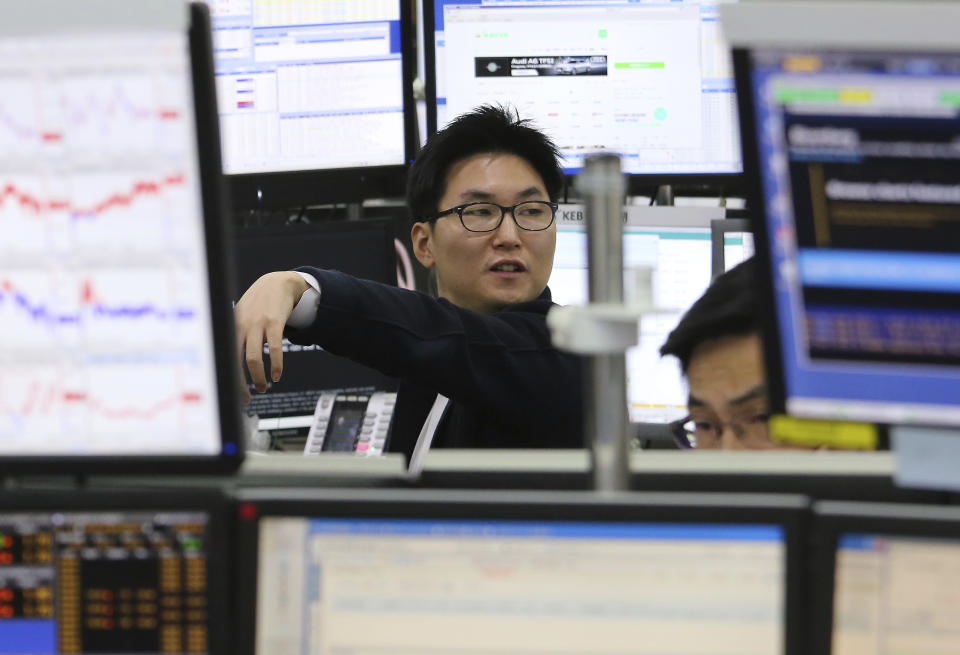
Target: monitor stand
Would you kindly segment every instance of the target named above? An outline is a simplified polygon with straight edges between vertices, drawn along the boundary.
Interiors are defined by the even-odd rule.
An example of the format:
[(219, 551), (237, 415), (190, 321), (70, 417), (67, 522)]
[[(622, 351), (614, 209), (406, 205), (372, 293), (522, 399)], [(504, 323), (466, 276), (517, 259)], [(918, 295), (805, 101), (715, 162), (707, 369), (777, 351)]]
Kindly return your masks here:
[(659, 185), (657, 188), (653, 204), (657, 206), (674, 206), (674, 195), (672, 185)]
[(347, 220), (358, 220), (362, 218), (362, 202), (356, 202), (354, 203), (347, 203), (345, 206), (345, 211)]

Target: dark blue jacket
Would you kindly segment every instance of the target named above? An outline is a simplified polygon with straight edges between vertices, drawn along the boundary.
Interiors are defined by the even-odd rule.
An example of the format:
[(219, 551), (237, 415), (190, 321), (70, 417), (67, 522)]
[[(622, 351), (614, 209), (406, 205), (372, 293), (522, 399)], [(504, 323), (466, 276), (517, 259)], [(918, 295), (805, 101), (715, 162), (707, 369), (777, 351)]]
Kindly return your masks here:
[(388, 450), (410, 455), (437, 392), (447, 396), (451, 401), (434, 438), (433, 447), (489, 448), (583, 448), (582, 359), (553, 348), (545, 318), (552, 304), (548, 288), (534, 301), (517, 304), (490, 316), (460, 308), (443, 299), (360, 279), (342, 273), (306, 267), (298, 270), (314, 275), (320, 284), (321, 296), (315, 324), (303, 330), (288, 329), (287, 336), (296, 344), (313, 344), (402, 380)]

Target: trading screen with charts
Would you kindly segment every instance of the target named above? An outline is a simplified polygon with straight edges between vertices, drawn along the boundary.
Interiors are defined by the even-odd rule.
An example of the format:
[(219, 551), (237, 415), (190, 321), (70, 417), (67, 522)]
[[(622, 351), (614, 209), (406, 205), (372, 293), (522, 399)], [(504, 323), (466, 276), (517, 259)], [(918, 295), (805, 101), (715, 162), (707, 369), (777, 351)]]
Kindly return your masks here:
[(734, 174), (742, 172), (734, 84), (729, 51), (721, 35), (716, 2), (699, 0), (660, 2), (518, 0), (499, 2), (462, 2), (458, 0), (428, 0), (433, 4), (437, 127), (482, 103), (509, 103), (551, 136), (560, 148), (564, 168), (571, 173), (581, 168), (586, 155), (602, 150), (620, 153), (625, 173)]
[(225, 173), (233, 174), (396, 165), (405, 163), (400, 13), (406, 4), (395, 0), (304, 2), (297, 0), (207, 0), (212, 12), (217, 87)]
[(265, 517), (260, 520), (256, 636), (256, 653), (293, 652), (542, 653), (571, 652), (646, 655), (775, 655), (784, 651), (786, 545), (782, 528), (775, 525), (552, 522)]
[(204, 512), (113, 511), (74, 513), (0, 513), (0, 653), (52, 654), (57, 653), (206, 653), (210, 652), (206, 528), (209, 518)]
[(40, 5), (25, 5), (5, 18), (0, 43), (0, 213), (0, 337), (0, 456), (61, 455), (216, 455), (221, 445), (208, 270), (186, 8), (178, 2), (149, 2), (137, 16), (117, 17), (107, 3), (52, 15)]
[(956, 220), (960, 206), (960, 55), (770, 52), (751, 54), (755, 125), (781, 345), (787, 410), (793, 414), (887, 422), (960, 424), (956, 400), (960, 391), (960, 228)]

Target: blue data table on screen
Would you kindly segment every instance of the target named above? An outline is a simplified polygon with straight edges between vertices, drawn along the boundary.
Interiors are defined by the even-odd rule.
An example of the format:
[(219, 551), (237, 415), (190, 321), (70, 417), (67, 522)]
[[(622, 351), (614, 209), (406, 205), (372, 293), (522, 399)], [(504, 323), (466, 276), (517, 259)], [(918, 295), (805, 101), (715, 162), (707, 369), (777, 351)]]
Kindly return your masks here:
[[(869, 320), (882, 336), (886, 319), (957, 323), (960, 314), (945, 307), (927, 309), (919, 306), (881, 307), (839, 302), (828, 305), (806, 298), (805, 291), (838, 289), (901, 293), (952, 294), (960, 292), (960, 254), (945, 252), (895, 251), (864, 242), (863, 249), (801, 246), (797, 244), (800, 222), (812, 218), (796, 215), (794, 194), (809, 193), (791, 188), (790, 163), (811, 161), (811, 153), (795, 155), (795, 148), (786, 144), (786, 120), (789, 110), (789, 93), (781, 89), (809, 89), (843, 87), (872, 89), (874, 85), (942, 83), (945, 75), (887, 73), (881, 61), (885, 55), (876, 55), (878, 65), (869, 71), (861, 61), (852, 65), (847, 77), (840, 77), (834, 59), (829, 59), (831, 69), (818, 78), (816, 73), (799, 74), (783, 69), (784, 58), (810, 53), (764, 53), (751, 56), (752, 103), (762, 186), (782, 368), (788, 412), (792, 402), (802, 404), (807, 401), (834, 403), (832, 410), (815, 410), (820, 415), (857, 410), (856, 402), (870, 401), (873, 408), (885, 405), (890, 414), (857, 415), (862, 419), (893, 422), (907, 413), (915, 420), (925, 420), (919, 408), (930, 407), (949, 413), (960, 395), (960, 367), (931, 361), (901, 362), (865, 357), (819, 356), (810, 350), (811, 327), (836, 318)], [(792, 114), (793, 120), (815, 121), (837, 112), (842, 100), (836, 100), (833, 108), (828, 104)], [(856, 129), (858, 113), (847, 107), (840, 120), (846, 129)], [(862, 160), (846, 151), (833, 165), (857, 166)], [(868, 116), (871, 130), (879, 130), (883, 124), (873, 115)], [(947, 422), (960, 419), (960, 412), (952, 418), (941, 416)], [(829, 162), (832, 158), (822, 155), (819, 160)]]

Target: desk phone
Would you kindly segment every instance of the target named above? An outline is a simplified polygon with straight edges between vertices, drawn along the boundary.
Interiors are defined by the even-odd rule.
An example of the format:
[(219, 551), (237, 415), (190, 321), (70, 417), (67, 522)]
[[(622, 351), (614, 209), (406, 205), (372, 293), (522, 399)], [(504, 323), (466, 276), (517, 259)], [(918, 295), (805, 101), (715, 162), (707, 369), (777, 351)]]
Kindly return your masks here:
[(322, 452), (354, 452), (359, 455), (374, 456), (384, 454), (397, 394), (393, 392), (346, 393), (333, 391), (322, 393), (317, 402), (303, 455), (316, 455)]

